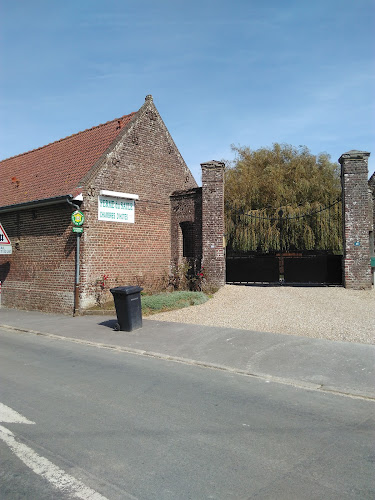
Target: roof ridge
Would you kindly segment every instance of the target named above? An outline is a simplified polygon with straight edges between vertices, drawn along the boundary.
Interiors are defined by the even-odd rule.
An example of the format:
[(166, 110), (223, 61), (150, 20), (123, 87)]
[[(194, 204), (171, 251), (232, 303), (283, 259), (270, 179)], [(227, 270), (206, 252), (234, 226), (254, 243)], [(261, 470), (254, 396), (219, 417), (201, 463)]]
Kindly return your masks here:
[(122, 116), (118, 118), (115, 118), (106, 122), (75, 133), (44, 145), (34, 149), (6, 158), (0, 161), (0, 163), (12, 159), (26, 155), (31, 153), (45, 148), (51, 145), (58, 143), (87, 132), (104, 126), (109, 124), (113, 122), (119, 121), (136, 114), (136, 112), (132, 112)]

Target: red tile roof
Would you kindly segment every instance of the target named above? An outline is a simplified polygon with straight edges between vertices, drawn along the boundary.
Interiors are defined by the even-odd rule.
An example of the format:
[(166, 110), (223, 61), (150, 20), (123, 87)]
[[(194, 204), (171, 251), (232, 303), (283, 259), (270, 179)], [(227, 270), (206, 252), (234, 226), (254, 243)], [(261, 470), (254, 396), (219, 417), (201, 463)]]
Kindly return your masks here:
[(125, 126), (131, 121), (135, 114), (133, 113), (75, 134), (37, 149), (0, 161), (0, 182), (1, 188), (0, 207), (19, 204), (37, 200), (42, 200), (70, 194), (76, 195), (80, 191), (76, 189), (84, 177), (99, 158), (107, 149)]

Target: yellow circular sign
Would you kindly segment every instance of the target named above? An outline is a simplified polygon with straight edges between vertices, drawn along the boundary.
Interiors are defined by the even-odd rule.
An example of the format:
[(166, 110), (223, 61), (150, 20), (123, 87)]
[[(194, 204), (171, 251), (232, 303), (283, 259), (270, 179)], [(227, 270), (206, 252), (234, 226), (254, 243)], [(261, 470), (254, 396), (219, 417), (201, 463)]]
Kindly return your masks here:
[(81, 212), (77, 210), (78, 211), (73, 212), (71, 216), (72, 223), (76, 226), (82, 226), (84, 222), (84, 214)]

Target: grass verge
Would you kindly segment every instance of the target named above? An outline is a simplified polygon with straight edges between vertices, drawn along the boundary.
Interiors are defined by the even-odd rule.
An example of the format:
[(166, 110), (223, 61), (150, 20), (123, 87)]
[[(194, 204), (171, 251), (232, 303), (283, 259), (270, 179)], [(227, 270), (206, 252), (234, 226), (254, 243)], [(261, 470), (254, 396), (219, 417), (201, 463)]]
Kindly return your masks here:
[[(175, 292), (167, 292), (150, 295), (146, 295), (141, 294), (142, 314), (143, 316), (147, 316), (161, 312), (170, 311), (204, 303), (210, 298), (203, 292), (179, 291)], [(96, 306), (91, 308), (92, 311), (108, 310), (109, 311), (115, 310), (114, 301), (112, 300), (100, 306)]]
[(184, 308), (190, 306), (202, 304), (208, 300), (208, 296), (204, 292), (175, 291), (177, 292), (165, 293), (161, 293), (153, 295), (145, 295), (141, 297), (142, 307), (142, 314), (145, 316), (161, 312), (174, 310)]

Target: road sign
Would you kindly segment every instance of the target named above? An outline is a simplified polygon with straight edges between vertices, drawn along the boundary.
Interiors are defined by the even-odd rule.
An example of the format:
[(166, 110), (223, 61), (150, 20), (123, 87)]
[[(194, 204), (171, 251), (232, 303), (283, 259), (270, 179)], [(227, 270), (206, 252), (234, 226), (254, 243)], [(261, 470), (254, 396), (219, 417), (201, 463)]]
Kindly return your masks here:
[(77, 227), (73, 226), (72, 229), (73, 233), (83, 233), (83, 227)]
[(82, 226), (84, 222), (84, 215), (81, 211), (77, 210), (76, 211), (72, 213), (71, 218), (73, 225), (78, 226)]
[(2, 225), (0, 223), (0, 254), (12, 254), (12, 248), (11, 243)]

